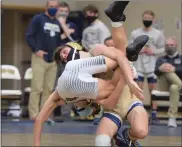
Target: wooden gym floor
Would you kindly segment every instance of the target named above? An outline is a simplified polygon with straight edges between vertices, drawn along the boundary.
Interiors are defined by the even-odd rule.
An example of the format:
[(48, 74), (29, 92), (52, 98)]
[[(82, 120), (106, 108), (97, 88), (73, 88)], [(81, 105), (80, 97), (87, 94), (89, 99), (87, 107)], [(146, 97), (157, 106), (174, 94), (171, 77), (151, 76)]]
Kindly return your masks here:
[[(43, 130), (42, 141), (42, 146), (94, 146), (95, 131), (96, 131), (97, 126), (92, 124), (94, 123), (93, 122), (89, 122), (69, 121), (65, 121), (61, 123), (57, 122), (54, 126), (51, 126), (45, 123)], [(2, 120), (1, 125), (2, 125), (1, 130), (2, 135), (1, 138), (1, 142), (2, 146), (32, 146), (33, 144), (33, 122), (31, 121), (26, 121), (14, 122), (6, 120)], [(138, 142), (140, 142), (142, 146), (182, 146), (181, 133), (182, 135), (182, 125), (180, 124), (179, 123), (178, 128), (169, 128), (164, 124), (160, 124), (158, 125), (150, 125), (149, 128), (149, 134), (147, 138)], [(123, 125), (123, 128), (128, 127), (127, 125)]]

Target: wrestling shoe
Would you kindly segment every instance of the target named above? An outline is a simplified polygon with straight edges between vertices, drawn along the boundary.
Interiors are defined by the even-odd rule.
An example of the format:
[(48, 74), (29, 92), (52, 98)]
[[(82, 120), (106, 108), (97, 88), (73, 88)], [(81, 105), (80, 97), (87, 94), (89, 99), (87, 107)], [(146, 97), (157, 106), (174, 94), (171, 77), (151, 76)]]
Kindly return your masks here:
[(149, 39), (150, 38), (146, 35), (142, 35), (138, 37), (134, 40), (134, 42), (130, 44), (126, 47), (126, 54), (129, 61), (136, 61), (138, 58), (139, 53), (148, 41)]
[(118, 147), (141, 147), (139, 143), (136, 141), (130, 140), (129, 136), (128, 135), (128, 129), (124, 129), (122, 133), (123, 134), (117, 134), (115, 138), (115, 146)]
[(113, 2), (106, 10), (105, 8), (105, 14), (114, 22), (118, 22), (125, 21), (126, 18), (124, 14), (123, 13), (125, 9), (129, 2), (130, 1), (117, 1)]

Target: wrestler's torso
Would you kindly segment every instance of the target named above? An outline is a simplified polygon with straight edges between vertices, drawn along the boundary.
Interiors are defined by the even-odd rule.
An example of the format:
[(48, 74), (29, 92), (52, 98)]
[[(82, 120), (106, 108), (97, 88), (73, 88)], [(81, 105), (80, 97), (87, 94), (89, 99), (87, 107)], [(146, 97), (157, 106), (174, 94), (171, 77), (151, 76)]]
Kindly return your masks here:
[[(105, 112), (113, 112), (118, 114), (121, 118), (125, 118), (128, 111), (131, 105), (135, 102), (140, 101), (135, 95), (131, 95), (131, 93), (128, 85), (125, 85), (118, 101), (114, 109), (110, 110), (105, 109)], [(121, 69), (119, 67), (112, 73), (114, 74), (110, 75), (108, 73), (108, 77), (106, 73), (105, 77), (106, 77), (111, 79), (111, 77), (113, 82), (116, 86), (118, 82), (121, 74)]]

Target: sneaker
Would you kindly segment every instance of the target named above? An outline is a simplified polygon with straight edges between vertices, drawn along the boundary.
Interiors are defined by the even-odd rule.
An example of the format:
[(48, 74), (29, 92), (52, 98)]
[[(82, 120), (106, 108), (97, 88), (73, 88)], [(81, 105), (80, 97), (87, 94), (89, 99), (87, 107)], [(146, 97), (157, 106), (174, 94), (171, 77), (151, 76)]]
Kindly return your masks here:
[(120, 147), (141, 147), (141, 145), (136, 141), (130, 140), (129, 136), (128, 135), (128, 129), (124, 129), (121, 135), (119, 134), (116, 135), (115, 140), (115, 146)]
[(177, 126), (176, 119), (174, 118), (169, 118), (168, 123), (168, 127), (172, 127), (176, 128)]
[(139, 53), (146, 43), (148, 42), (149, 38), (147, 35), (142, 35), (138, 37), (134, 40), (134, 42), (128, 45), (126, 49), (126, 52), (128, 60), (134, 62), (132, 61), (136, 61), (138, 58)]
[(125, 21), (125, 17), (126, 18), (124, 14), (123, 13), (125, 9), (129, 2), (130, 1), (117, 1), (113, 2), (106, 10), (105, 8), (105, 14), (114, 22), (116, 22)]

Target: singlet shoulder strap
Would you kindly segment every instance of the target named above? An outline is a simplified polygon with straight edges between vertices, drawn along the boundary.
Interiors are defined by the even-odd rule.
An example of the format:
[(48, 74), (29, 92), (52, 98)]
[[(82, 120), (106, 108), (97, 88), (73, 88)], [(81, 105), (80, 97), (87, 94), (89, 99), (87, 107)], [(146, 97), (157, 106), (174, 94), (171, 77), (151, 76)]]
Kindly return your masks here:
[(88, 52), (91, 57), (93, 57), (93, 55), (89, 52)]

